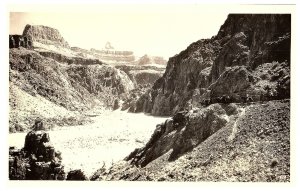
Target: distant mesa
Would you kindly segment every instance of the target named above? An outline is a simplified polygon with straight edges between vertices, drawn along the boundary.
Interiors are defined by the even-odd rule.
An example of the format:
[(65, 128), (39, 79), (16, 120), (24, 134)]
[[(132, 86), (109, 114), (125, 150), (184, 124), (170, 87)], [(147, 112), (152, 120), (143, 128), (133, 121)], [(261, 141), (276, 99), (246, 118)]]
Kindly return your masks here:
[(111, 42), (107, 42), (102, 50), (93, 49), (93, 48), (90, 50), (93, 55), (97, 58), (105, 62), (112, 63), (112, 62), (123, 63), (130, 63), (130, 64), (134, 62), (136, 58), (135, 57), (133, 51), (129, 51), (125, 50), (126, 51), (114, 50), (116, 49), (112, 46)]
[(155, 56), (150, 56), (146, 54), (147, 55), (142, 56), (137, 62), (137, 65), (151, 65), (151, 64), (166, 65), (167, 63), (167, 62), (163, 57)]
[(57, 29), (46, 26), (40, 25), (33, 25), (27, 24), (25, 27), (22, 35), (9, 35), (9, 48), (16, 48), (23, 47), (29, 49), (33, 49), (39, 52), (49, 52), (63, 55), (69, 57), (76, 57), (92, 59), (97, 59), (103, 62), (110, 64), (131, 64), (144, 65), (155, 64), (166, 65), (166, 61), (162, 57), (150, 56), (146, 55), (138, 59), (135, 55), (133, 51), (123, 50), (116, 50), (112, 43), (108, 41), (101, 50), (93, 48), (89, 50), (78, 47), (71, 47), (67, 41), (63, 37)]

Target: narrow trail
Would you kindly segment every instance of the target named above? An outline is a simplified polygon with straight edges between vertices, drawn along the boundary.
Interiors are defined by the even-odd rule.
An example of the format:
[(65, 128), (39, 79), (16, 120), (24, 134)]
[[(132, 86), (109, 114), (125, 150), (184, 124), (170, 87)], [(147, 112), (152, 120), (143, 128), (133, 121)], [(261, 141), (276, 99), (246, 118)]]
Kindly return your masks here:
[(243, 108), (240, 108), (240, 111), (238, 117), (234, 123), (234, 125), (232, 127), (232, 132), (228, 138), (228, 141), (232, 141), (235, 137), (237, 133), (238, 129), (237, 130), (237, 125), (241, 117), (243, 117), (245, 114), (245, 110), (247, 109)]

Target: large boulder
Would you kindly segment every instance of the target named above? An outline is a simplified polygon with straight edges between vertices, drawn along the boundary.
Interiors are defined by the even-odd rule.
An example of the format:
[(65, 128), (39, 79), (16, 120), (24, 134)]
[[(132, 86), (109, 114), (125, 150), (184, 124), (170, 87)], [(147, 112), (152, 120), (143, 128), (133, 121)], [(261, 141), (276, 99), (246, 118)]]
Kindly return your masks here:
[(88, 180), (88, 179), (83, 172), (79, 169), (77, 170), (73, 170), (68, 173), (66, 180), (82, 180), (80, 181)]
[(61, 163), (61, 153), (55, 150), (52, 144), (51, 145), (49, 134), (41, 129), (43, 127), (43, 123), (41, 120), (37, 120), (32, 130), (26, 135), (25, 140), (24, 148), (20, 150), (14, 148), (10, 148), (9, 159), (9, 176), (11, 180), (15, 179), (20, 180), (26, 179), (27, 180), (64, 180), (65, 178), (64, 166)]

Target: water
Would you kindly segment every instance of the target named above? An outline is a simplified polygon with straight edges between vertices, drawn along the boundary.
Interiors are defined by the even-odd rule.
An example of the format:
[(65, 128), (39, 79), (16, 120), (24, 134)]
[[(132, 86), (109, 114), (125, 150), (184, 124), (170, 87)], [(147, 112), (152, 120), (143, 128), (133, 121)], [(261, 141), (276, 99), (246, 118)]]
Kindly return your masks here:
[[(123, 159), (136, 148), (144, 146), (151, 136), (157, 124), (164, 122), (167, 118), (148, 116), (144, 114), (134, 114), (121, 111), (115, 111), (111, 112), (106, 112), (98, 116), (92, 118), (95, 122), (91, 124), (80, 126), (57, 127), (54, 131), (49, 131), (50, 139), (56, 150), (62, 151), (63, 164), (66, 172), (76, 169), (82, 169), (88, 177), (91, 175), (105, 163), (106, 167), (109, 167), (112, 163)], [(23, 148), (26, 133), (14, 133), (9, 135), (9, 146), (15, 146), (19, 148)]]

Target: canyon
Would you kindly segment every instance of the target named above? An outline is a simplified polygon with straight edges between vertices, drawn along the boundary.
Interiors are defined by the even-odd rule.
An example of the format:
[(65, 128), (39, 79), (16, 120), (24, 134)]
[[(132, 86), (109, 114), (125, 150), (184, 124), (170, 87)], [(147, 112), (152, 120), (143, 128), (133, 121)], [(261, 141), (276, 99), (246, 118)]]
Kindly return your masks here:
[[(290, 182), (290, 114), (291, 14), (229, 14), (226, 20), (214, 36), (209, 39), (202, 39), (192, 43), (187, 48), (166, 61), (158, 56), (145, 55), (137, 59), (132, 51), (123, 51), (115, 50), (111, 43), (107, 43), (104, 50), (92, 49), (88, 50), (77, 47), (70, 47), (57, 30), (49, 27), (27, 25), (22, 35), (9, 35), (10, 47), (9, 53), (10, 113), (9, 118), (10, 132), (30, 132), (37, 118), (42, 119), (47, 131), (59, 128), (73, 128), (86, 129), (86, 133), (105, 121), (102, 112), (116, 112), (120, 115), (127, 112), (134, 117), (144, 113), (151, 116), (151, 127), (143, 128), (144, 122), (139, 123), (141, 129), (145, 134), (144, 138), (128, 150), (128, 154), (111, 165), (102, 167), (97, 160), (98, 168), (93, 167), (94, 174), (89, 170), (89, 177), (83, 175), (81, 171), (73, 171), (62, 179), (93, 180), (168, 181), (230, 181), (269, 182)], [(10, 169), (18, 172), (18, 162), (12, 162), (19, 156), (26, 157), (12, 150)], [(138, 129), (131, 124), (125, 128)], [(119, 123), (114, 128), (123, 126)]]

